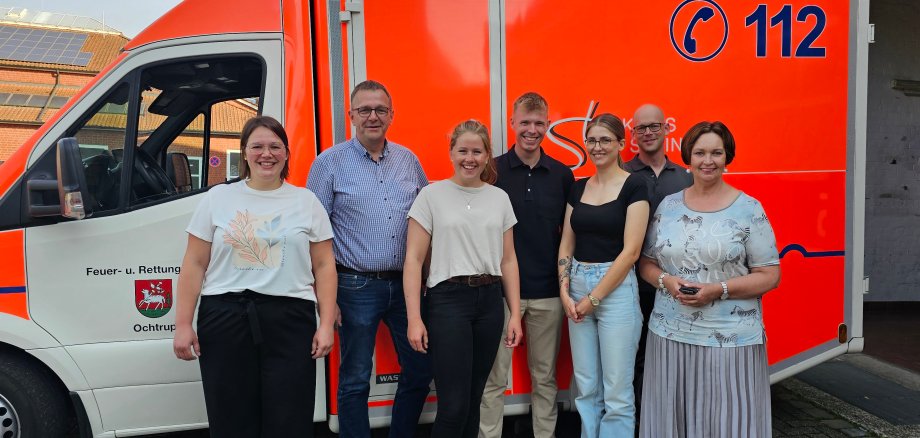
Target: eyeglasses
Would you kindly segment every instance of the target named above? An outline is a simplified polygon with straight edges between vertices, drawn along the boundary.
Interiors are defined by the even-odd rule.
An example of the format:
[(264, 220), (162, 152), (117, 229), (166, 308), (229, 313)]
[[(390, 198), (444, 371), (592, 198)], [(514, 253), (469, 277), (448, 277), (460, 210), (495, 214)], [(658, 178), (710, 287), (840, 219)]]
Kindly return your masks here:
[(271, 154), (276, 155), (282, 154), (285, 150), (285, 145), (282, 143), (271, 143), (267, 144), (257, 143), (253, 143), (246, 146), (246, 152), (255, 155), (259, 155), (263, 154), (264, 150), (269, 150)]
[(608, 146), (613, 143), (615, 139), (608, 137), (594, 138), (590, 138), (585, 139), (585, 145), (591, 148), (595, 147), (599, 144), (603, 146)]
[(375, 108), (365, 107), (361, 107), (350, 110), (353, 112), (356, 113), (363, 118), (368, 118), (372, 112), (376, 114), (378, 118), (382, 118), (390, 114), (392, 109), (387, 107), (379, 107)]
[(635, 126), (633, 129), (634, 133), (643, 134), (647, 132), (658, 133), (662, 129), (663, 125), (662, 123), (653, 123), (651, 124)]

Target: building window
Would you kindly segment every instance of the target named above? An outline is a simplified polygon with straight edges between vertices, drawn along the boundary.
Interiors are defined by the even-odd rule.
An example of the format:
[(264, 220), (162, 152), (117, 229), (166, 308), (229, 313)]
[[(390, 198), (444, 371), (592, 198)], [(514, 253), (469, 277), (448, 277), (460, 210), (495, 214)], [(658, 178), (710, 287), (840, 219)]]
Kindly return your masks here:
[(192, 182), (191, 186), (193, 190), (201, 188), (201, 174), (202, 158), (189, 156), (188, 158), (189, 162), (190, 174)]
[(240, 151), (236, 150), (227, 150), (227, 180), (239, 178), (240, 155)]

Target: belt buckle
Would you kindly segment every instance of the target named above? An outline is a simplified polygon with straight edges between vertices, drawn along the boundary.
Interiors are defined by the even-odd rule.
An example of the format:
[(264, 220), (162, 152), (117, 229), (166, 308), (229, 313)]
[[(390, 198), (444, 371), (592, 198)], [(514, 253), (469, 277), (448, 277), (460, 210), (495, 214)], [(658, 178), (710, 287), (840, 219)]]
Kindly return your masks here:
[(472, 275), (468, 277), (467, 282), (469, 287), (481, 287), (485, 282), (486, 277), (487, 279), (487, 274), (475, 274), (477, 275)]

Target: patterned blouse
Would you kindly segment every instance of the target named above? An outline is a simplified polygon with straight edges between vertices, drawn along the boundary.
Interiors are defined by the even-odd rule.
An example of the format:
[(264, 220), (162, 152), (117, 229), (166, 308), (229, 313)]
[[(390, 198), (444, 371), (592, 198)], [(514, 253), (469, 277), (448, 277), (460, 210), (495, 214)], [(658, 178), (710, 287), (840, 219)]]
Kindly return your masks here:
[[(658, 207), (649, 225), (643, 255), (656, 260), (663, 271), (692, 282), (715, 283), (748, 274), (751, 268), (778, 265), (779, 259), (773, 230), (759, 201), (742, 192), (730, 206), (715, 212), (700, 212), (689, 209), (684, 201), (684, 190), (666, 197)], [(689, 344), (714, 347), (730, 347), (765, 343), (761, 298), (717, 300), (703, 307), (684, 306), (664, 290), (659, 289), (656, 294), (654, 307), (649, 325), (651, 331), (662, 337)]]

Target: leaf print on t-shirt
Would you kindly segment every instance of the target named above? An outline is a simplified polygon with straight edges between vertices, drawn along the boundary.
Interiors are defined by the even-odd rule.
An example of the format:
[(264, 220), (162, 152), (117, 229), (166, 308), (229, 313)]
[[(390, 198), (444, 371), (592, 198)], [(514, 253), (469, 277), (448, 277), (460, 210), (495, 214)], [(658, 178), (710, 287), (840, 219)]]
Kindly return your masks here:
[(278, 245), (284, 241), (283, 235), (280, 231), (281, 215), (272, 217), (266, 216), (262, 217), (253, 215), (246, 211), (237, 211), (235, 218), (229, 222), (229, 228), (223, 237), (225, 242), (234, 249), (234, 266), (239, 269), (268, 269), (277, 268), (280, 264), (283, 245)]

